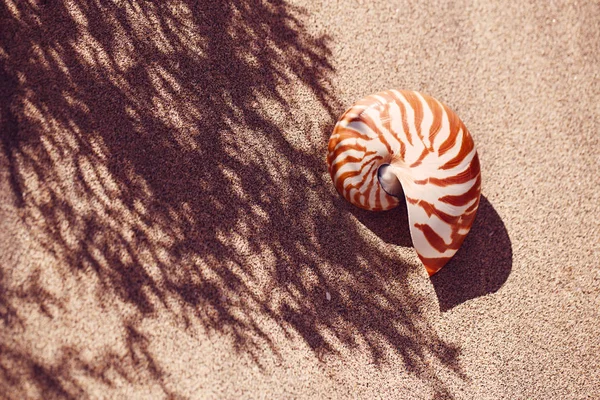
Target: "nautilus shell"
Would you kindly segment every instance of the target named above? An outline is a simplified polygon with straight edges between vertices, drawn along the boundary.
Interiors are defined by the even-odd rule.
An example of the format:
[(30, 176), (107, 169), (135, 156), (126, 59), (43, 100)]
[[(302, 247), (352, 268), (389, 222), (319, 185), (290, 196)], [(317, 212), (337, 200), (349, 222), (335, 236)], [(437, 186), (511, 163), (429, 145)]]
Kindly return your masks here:
[(327, 160), (329, 172), (337, 190), (346, 200), (363, 209), (378, 211), (389, 210), (399, 205), (401, 197), (405, 197), (412, 240), (415, 249), (430, 276), (440, 270), (458, 250), (472, 226), (479, 203), (481, 187), (480, 165), (476, 149), (470, 133), (457, 115), (446, 106), (430, 96), (410, 91), (389, 90), (368, 97), (358, 102), (343, 114), (337, 123), (329, 141)]

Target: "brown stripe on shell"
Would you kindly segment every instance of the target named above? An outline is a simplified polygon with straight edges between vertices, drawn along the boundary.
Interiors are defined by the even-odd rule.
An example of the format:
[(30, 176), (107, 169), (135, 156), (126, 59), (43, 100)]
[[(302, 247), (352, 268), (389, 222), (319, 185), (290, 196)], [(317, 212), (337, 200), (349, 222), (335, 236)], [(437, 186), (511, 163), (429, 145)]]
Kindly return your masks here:
[(420, 180), (414, 180), (414, 183), (419, 185), (432, 184), (437, 186), (444, 187), (451, 185), (458, 184), (462, 184), (466, 183), (476, 177), (480, 172), (480, 168), (479, 159), (476, 153), (471, 162), (467, 168), (463, 171), (455, 175), (445, 178), (440, 179), (433, 177), (429, 177), (428, 179)]
[(358, 184), (350, 184), (343, 190), (339, 192), (345, 196), (349, 195), (350, 190), (354, 189), (358, 189), (364, 185), (370, 174), (375, 165), (374, 160), (366, 164), (361, 167), (357, 174), (350, 176), (343, 176), (347, 173), (342, 174), (342, 177), (339, 178), (342, 183), (347, 179), (361, 174), (363, 169), (368, 165), (370, 165), (369, 169), (366, 172), (361, 180)]
[(430, 152), (427, 148), (424, 148), (418, 159), (413, 163), (410, 166), (410, 168), (414, 168), (420, 165), (424, 159)]
[(442, 117), (443, 113), (441, 108), (436, 100), (429, 96), (423, 94), (423, 98), (424, 98), (432, 113), (432, 124), (429, 131), (429, 135), (430, 145), (429, 150), (433, 152), (434, 151), (433, 144), (437, 135), (441, 129), (442, 125)]
[(372, 131), (378, 135), (378, 137), (379, 141), (385, 145), (387, 150), (389, 154), (392, 154), (392, 150), (391, 146), (387, 141), (385, 138), (384, 134), (377, 127), (371, 116), (367, 114), (364, 114), (360, 116), (363, 120), (363, 121)]
[(403, 130), (409, 145), (411, 146), (413, 145), (412, 138), (412, 134), (410, 131), (407, 119), (407, 115), (406, 108), (403, 102), (399, 99), (398, 99), (394, 102), (399, 106), (401, 117), (402, 115), (402, 122)]
[(448, 247), (448, 246), (445, 242), (442, 237), (437, 234), (431, 227), (430, 225), (426, 224), (413, 224), (416, 228), (422, 231), (426, 239), (433, 248), (440, 253), (444, 253)]
[(460, 195), (449, 195), (441, 197), (439, 201), (452, 205), (457, 206), (463, 206), (467, 204), (474, 199), (478, 198), (480, 194), (481, 175), (478, 175), (476, 180), (473, 186), (466, 192)]
[[(365, 152), (363, 157), (362, 158), (358, 158), (353, 156), (348, 156), (342, 160), (332, 165), (330, 173), (333, 175), (337, 174), (338, 171), (344, 166), (349, 163), (355, 162), (355, 163), (365, 159), (366, 158), (373, 155), (378, 153), (372, 151), (370, 152)], [(378, 156), (376, 156), (372, 158), (374, 159), (369, 161), (370, 162), (374, 160), (382, 159), (384, 157)], [(364, 166), (360, 168), (362, 169)]]
[(435, 215), (443, 221), (449, 225), (456, 224), (459, 220), (461, 216), (453, 216), (449, 214), (443, 212), (438, 209), (435, 205), (424, 200), (419, 200), (406, 197), (407, 202), (421, 207), (426, 213), (429, 218), (431, 215)]
[(465, 127), (463, 125), (463, 131), (462, 140), (460, 146), (461, 146), (458, 154), (453, 158), (447, 162), (443, 165), (438, 168), (444, 170), (453, 168), (460, 164), (465, 157), (474, 149), (474, 143)]
[(452, 257), (441, 257), (429, 258), (418, 255), (424, 265), (430, 277), (437, 272), (445, 265), (446, 265)]
[(466, 232), (465, 234), (458, 232), (462, 229), (470, 228), (474, 218), (474, 215), (461, 216), (455, 224), (451, 225), (450, 243), (446, 243), (442, 237), (437, 234), (429, 224), (413, 224), (416, 228), (422, 231), (429, 244), (440, 253), (443, 253), (449, 249), (456, 250), (460, 247), (466, 236)]
[(422, 141), (423, 137), (421, 130), (421, 124), (423, 120), (423, 111), (422, 104), (420, 100), (416, 94), (412, 92), (403, 91), (402, 94), (412, 107), (414, 112), (414, 123), (418, 136)]
[(443, 155), (455, 146), (458, 133), (462, 128), (464, 133), (466, 129), (458, 117), (454, 112), (444, 105), (443, 106), (444, 110), (448, 120), (450, 130), (449, 135), (446, 139), (440, 146), (438, 150), (439, 157)]

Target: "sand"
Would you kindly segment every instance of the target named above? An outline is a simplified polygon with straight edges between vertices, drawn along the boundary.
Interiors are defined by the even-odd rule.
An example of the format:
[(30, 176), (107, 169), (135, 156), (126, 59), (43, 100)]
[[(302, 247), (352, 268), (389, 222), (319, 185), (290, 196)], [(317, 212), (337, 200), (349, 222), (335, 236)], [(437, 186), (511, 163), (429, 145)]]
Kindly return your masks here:
[[(0, 397), (11, 399), (46, 398), (178, 398), (593, 399), (600, 394), (600, 193), (600, 4), (596, 1), (548, 2), (458, 1), (447, 4), (431, 1), (251, 1), (195, 2), (1, 0), (0, 20)], [(338, 116), (360, 97), (389, 88), (420, 90), (446, 103), (462, 118), (477, 143), (482, 168), (484, 192), (476, 223), (459, 253), (440, 273), (430, 280), (411, 246), (405, 207), (379, 214), (354, 209), (335, 192), (324, 163), (327, 139)]]

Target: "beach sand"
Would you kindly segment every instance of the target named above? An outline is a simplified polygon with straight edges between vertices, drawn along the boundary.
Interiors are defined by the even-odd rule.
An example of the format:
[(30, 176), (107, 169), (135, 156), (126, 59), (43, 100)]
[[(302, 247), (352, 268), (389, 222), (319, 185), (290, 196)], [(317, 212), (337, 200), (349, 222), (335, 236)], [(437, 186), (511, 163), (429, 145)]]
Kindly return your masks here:
[[(593, 399), (600, 394), (600, 138), (600, 4), (594, 0), (572, 2), (434, 1), (265, 1), (169, 2), (75, 0), (50, 2), (0, 0), (0, 398), (211, 399), (354, 398), (415, 399)], [(476, 141), (482, 168), (482, 202), (473, 228), (457, 255), (441, 272), (430, 280), (411, 246), (405, 206), (382, 214), (358, 210), (339, 197), (326, 170), (327, 140), (338, 117), (358, 98), (389, 88), (417, 90), (443, 101), (460, 116)]]

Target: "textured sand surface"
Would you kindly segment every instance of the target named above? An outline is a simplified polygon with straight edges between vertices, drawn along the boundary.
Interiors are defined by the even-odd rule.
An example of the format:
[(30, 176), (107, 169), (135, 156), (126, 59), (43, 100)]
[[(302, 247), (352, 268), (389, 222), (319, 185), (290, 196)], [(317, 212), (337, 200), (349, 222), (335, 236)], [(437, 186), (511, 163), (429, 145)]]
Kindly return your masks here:
[[(183, 398), (591, 399), (600, 397), (600, 143), (600, 3), (596, 1), (374, 1), (189, 1), (0, 0), (0, 398)], [(430, 281), (412, 249), (404, 208), (375, 215), (352, 208), (334, 191), (324, 161), (328, 136), (337, 117), (358, 98), (388, 88), (422, 90), (447, 104), (463, 119), (478, 145), (483, 177), (483, 199), (473, 230), (452, 262)]]

